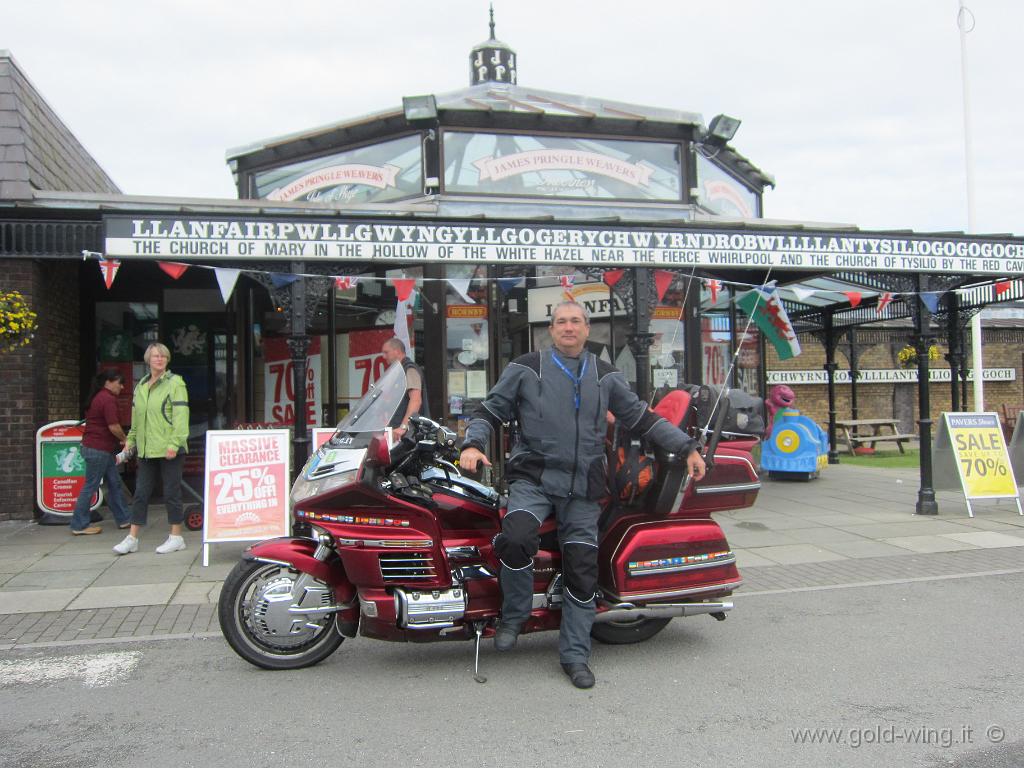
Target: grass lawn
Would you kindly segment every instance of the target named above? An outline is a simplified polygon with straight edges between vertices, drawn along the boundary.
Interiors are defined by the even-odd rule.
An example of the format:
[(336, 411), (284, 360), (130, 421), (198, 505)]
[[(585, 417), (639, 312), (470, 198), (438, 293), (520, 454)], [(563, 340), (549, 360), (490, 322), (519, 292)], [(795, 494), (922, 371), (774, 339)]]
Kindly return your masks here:
[(858, 466), (866, 466), (884, 468), (915, 468), (919, 466), (919, 449), (906, 449), (906, 453), (901, 455), (898, 451), (879, 451), (873, 454), (852, 456), (847, 452), (840, 453), (840, 464), (846, 464)]

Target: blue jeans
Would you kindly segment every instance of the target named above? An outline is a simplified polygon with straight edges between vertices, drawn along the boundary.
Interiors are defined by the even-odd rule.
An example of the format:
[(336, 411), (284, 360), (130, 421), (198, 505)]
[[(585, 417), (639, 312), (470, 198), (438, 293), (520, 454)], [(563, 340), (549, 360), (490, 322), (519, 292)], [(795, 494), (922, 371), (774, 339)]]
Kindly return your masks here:
[(120, 475), (117, 471), (114, 454), (82, 445), (80, 449), (86, 464), (86, 477), (85, 484), (77, 500), (70, 524), (71, 530), (77, 531), (88, 527), (90, 523), (90, 502), (104, 477), (106, 480), (108, 505), (118, 525), (129, 524), (130, 515), (123, 498)]

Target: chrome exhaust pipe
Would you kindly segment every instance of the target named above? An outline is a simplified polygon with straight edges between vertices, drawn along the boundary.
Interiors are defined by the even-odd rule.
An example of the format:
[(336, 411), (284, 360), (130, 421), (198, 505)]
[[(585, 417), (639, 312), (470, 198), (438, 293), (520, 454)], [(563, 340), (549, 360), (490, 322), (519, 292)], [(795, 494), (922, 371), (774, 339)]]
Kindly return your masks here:
[(710, 614), (720, 620), (725, 618), (725, 613), (731, 610), (734, 605), (732, 601), (726, 602), (708, 602), (665, 604), (654, 604), (643, 606), (637, 606), (630, 603), (608, 603), (608, 610), (597, 612), (594, 623), (621, 622), (626, 622), (644, 619), (656, 619), (684, 617), (702, 614)]

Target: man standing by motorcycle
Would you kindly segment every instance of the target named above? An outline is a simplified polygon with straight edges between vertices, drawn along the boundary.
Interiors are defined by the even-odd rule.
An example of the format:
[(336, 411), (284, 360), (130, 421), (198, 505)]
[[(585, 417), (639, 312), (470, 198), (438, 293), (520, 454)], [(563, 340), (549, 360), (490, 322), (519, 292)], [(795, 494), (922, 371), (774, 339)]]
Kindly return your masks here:
[(497, 651), (511, 651), (530, 614), (533, 591), (533, 557), (539, 549), (539, 527), (553, 512), (556, 516), (563, 567), (563, 596), (559, 646), (561, 666), (577, 688), (591, 688), (596, 680), (588, 665), (591, 646), (590, 631), (596, 614), (599, 499), (605, 494), (607, 469), (605, 456), (606, 414), (609, 410), (630, 431), (686, 459), (688, 472), (696, 481), (704, 477), (705, 467), (696, 441), (655, 414), (633, 393), (622, 373), (584, 349), (590, 330), (589, 316), (581, 305), (569, 300), (554, 306), (549, 329), (554, 348), (521, 356), (509, 364), (467, 426), (459, 465), (469, 473), (491, 463), (484, 454), (492, 429), (516, 419), (521, 431), (506, 468), (510, 485), (508, 511), (502, 522), (502, 531), (494, 538), (494, 549), (501, 562), (502, 611), (494, 642)]
[(396, 336), (384, 342), (382, 352), (389, 366), (399, 361), (405, 371), (407, 379), (407, 392), (390, 425), (394, 428), (395, 440), (399, 439), (407, 432), (409, 425), (409, 419), (414, 416), (422, 416), (429, 417), (429, 410), (426, 402), (423, 372), (418, 365), (408, 358), (405, 343)]

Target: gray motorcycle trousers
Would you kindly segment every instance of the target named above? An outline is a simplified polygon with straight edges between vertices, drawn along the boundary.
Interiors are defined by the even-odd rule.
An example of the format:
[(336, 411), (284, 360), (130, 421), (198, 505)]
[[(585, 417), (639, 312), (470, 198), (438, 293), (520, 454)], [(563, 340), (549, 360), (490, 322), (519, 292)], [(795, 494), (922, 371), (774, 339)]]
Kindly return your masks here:
[[(559, 646), (560, 662), (565, 663), (588, 663), (591, 647), (590, 631), (594, 621), (597, 573), (597, 538), (600, 509), (597, 502), (579, 498), (550, 497), (538, 486), (523, 479), (511, 483), (507, 515), (503, 520), (503, 532), (496, 537), (495, 548), (502, 561), (500, 580), (503, 593), (502, 622), (520, 624), (528, 619), (532, 605), (534, 575), (532, 557), (522, 566), (516, 555), (521, 556), (524, 551), (532, 555), (539, 547), (538, 526), (552, 514), (556, 516), (558, 539), (563, 557), (563, 596)], [(536, 520), (523, 521), (522, 515), (531, 515)]]

